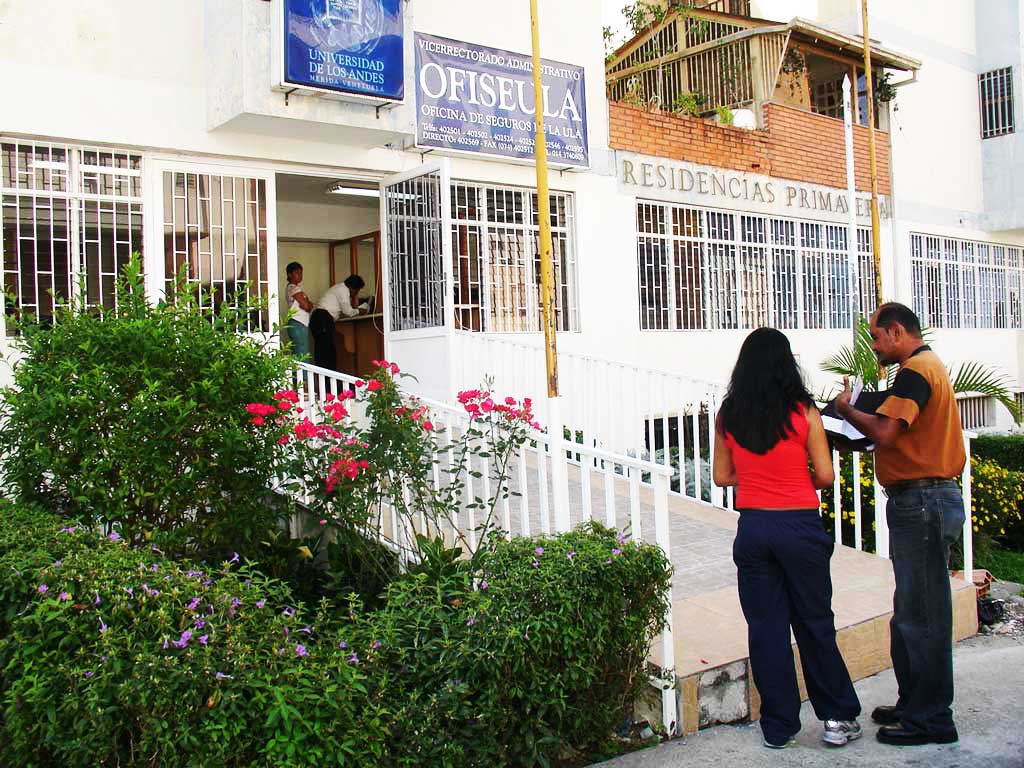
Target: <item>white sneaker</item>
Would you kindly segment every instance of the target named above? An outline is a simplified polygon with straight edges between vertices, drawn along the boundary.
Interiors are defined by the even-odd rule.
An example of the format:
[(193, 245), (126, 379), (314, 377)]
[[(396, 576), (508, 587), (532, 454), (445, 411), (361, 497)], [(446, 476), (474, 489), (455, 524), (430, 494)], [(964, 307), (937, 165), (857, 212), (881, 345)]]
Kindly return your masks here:
[(848, 721), (830, 720), (823, 721), (824, 728), (822, 736), (822, 740), (827, 744), (835, 746), (843, 746), (849, 742), (861, 737), (862, 733), (861, 727), (858, 721), (856, 719)]

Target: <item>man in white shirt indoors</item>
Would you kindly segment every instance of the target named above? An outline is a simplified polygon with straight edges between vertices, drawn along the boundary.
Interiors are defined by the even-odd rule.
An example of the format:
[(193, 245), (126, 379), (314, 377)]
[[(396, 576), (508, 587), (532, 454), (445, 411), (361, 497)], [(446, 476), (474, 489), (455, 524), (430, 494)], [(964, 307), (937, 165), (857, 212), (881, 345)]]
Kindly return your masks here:
[(314, 351), (314, 362), (317, 366), (333, 370), (337, 368), (335, 338), (335, 323), (341, 316), (350, 317), (368, 313), (369, 308), (366, 303), (359, 300), (359, 291), (366, 285), (362, 277), (353, 273), (341, 283), (331, 286), (320, 299), (310, 317), (310, 330), (315, 344)]

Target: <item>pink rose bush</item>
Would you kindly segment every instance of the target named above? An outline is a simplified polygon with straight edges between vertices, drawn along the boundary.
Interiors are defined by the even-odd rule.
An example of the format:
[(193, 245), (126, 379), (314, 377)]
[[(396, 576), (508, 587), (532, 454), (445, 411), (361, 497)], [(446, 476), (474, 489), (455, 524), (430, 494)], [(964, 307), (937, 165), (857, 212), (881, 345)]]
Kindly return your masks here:
[[(530, 398), (497, 397), (485, 388), (462, 391), (457, 397), (469, 421), (448, 418), (440, 428), (440, 416), (419, 400), (401, 393), (396, 378), (406, 376), (395, 363), (379, 359), (370, 378), (356, 381), (352, 388), (313, 399), (293, 390), (276, 391), (271, 402), (253, 402), (245, 406), (254, 438), (274, 448), (277, 485), (306, 506), (319, 529), (344, 528), (368, 533), (416, 560), (421, 554), (421, 537), (437, 540), (443, 533), (471, 554), (470, 539), (480, 542), (496, 527), (495, 509), (498, 501), (511, 495), (508, 483), (510, 464), (532, 430), (539, 430)], [(494, 493), (490, 498), (466, 502), (466, 478), (479, 476), (484, 457)], [(459, 526), (460, 514), (469, 506), (477, 509), (476, 537)]]

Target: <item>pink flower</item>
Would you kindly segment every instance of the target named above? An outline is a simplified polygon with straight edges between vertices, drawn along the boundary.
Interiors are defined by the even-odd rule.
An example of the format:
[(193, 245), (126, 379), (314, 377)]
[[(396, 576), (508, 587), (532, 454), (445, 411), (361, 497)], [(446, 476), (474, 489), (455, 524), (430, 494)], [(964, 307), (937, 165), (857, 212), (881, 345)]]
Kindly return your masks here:
[(40, 584), (37, 589), (40, 594), (45, 594), (47, 593), (49, 589), (48, 585), (44, 584)]
[(389, 367), (390, 371), (393, 375), (396, 374), (400, 373), (400, 369), (398, 365), (394, 363), (391, 363)]
[(376, 392), (382, 389), (384, 385), (379, 381), (375, 379), (370, 380), (367, 386), (368, 391), (372, 392)]
[(308, 655), (308, 651), (304, 645), (298, 644), (295, 648), (296, 655), (300, 657), (304, 657)]
[(260, 416), (256, 416), (251, 419), (251, 423), (256, 426), (263, 426), (265, 422), (264, 417)]
[(422, 425), (425, 431), (433, 431), (434, 427), (433, 423), (429, 420), (425, 420)]
[(67, 601), (71, 598), (70, 597), (69, 593), (63, 591), (59, 594), (58, 598), (61, 602)]
[(281, 436), (277, 442), (281, 445), (287, 445), (290, 439), (290, 436), (286, 434)]
[(364, 386), (366, 382), (360, 379), (361, 380), (357, 380), (354, 384), (354, 386), (358, 388)]
[(327, 524), (327, 520), (325, 519), (320, 519), (319, 522), (320, 526), (321, 524), (322, 526)]

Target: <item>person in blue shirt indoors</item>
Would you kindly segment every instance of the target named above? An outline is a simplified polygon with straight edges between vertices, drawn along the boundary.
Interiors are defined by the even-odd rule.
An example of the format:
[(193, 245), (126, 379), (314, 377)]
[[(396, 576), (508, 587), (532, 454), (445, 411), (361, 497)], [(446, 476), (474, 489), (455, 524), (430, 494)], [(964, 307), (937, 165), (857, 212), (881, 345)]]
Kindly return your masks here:
[(314, 364), (320, 367), (332, 370), (337, 370), (337, 356), (335, 340), (335, 322), (341, 317), (352, 317), (369, 312), (369, 306), (365, 301), (360, 302), (359, 293), (365, 286), (365, 282), (361, 276), (353, 273), (342, 282), (334, 285), (325, 292), (311, 314), (310, 327), (314, 342)]

